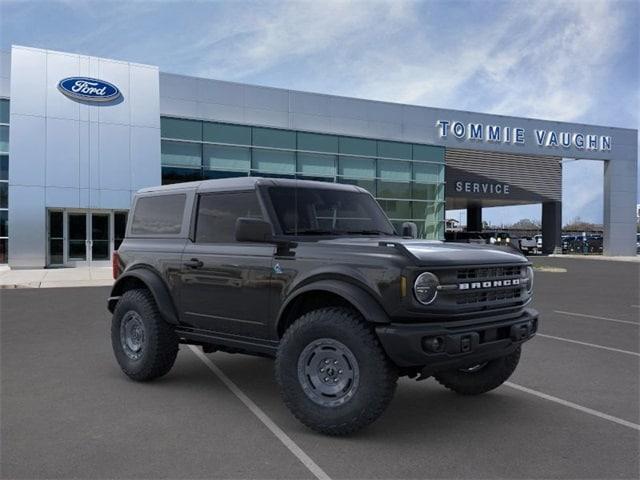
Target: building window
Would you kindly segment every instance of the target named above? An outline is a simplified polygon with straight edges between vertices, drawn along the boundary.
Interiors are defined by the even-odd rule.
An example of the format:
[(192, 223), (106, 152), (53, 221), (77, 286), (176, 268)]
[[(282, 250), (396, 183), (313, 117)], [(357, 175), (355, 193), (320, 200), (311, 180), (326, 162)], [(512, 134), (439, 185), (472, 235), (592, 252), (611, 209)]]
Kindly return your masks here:
[(298, 132), (297, 137), (297, 150), (330, 153), (339, 153), (339, 137), (330, 135), (306, 133), (304, 132)]
[(289, 175), (295, 174), (296, 164), (296, 159), (295, 152), (291, 151), (256, 149), (255, 149), (253, 151), (252, 168), (258, 176), (261, 173)]
[(349, 137), (340, 137), (339, 142), (339, 147), (340, 153), (345, 154), (369, 157), (377, 157), (377, 145), (375, 140), (362, 139)]
[(382, 198), (407, 199), (411, 199), (411, 163), (403, 161), (383, 160), (378, 160), (378, 176), (377, 195)]
[(330, 155), (307, 153), (298, 153), (297, 160), (297, 173), (303, 177), (330, 177), (331, 181), (333, 181), (336, 175), (336, 164), (337, 157), (334, 155)]
[(251, 175), (265, 177), (310, 179), (356, 185), (365, 189), (377, 198), (398, 229), (403, 221), (414, 221), (418, 226), (421, 237), (444, 238), (444, 148), (434, 146), (268, 128), (200, 121), (162, 118), (162, 184), (216, 178), (225, 178)]
[(217, 145), (210, 145), (206, 144), (203, 150), (204, 167), (209, 169), (241, 171), (248, 172), (251, 166), (251, 152), (249, 148), (243, 147), (236, 147)]
[(202, 122), (193, 120), (186, 120), (163, 117), (161, 119), (161, 134), (162, 138), (180, 139), (186, 140), (201, 141), (203, 137), (202, 134)]
[(9, 124), (10, 112), (9, 104), (9, 100), (4, 99), (0, 99), (0, 124)]
[(9, 126), (7, 125), (0, 125), (0, 153), (8, 153), (9, 151)]
[(201, 168), (186, 168), (166, 167), (162, 167), (162, 185), (202, 180), (203, 177)]
[(0, 155), (0, 181), (8, 181), (8, 155)]
[(412, 145), (398, 142), (378, 141), (378, 156), (384, 158), (392, 158), (412, 160)]
[(8, 226), (9, 178), (9, 130), (10, 104), (8, 99), (0, 99), (0, 264), (4, 264), (8, 263), (8, 254), (9, 230)]
[(8, 210), (0, 210), (0, 264), (7, 263), (7, 255), (8, 233)]
[(201, 167), (202, 162), (202, 144), (170, 141), (163, 140), (161, 144), (161, 155), (162, 165), (171, 166)]
[(252, 144), (256, 146), (265, 147), (288, 149), (292, 150), (296, 149), (296, 134), (292, 131), (266, 128), (260, 128), (254, 127), (252, 130)]
[(205, 122), (203, 125), (203, 140), (207, 142), (227, 144), (238, 145), (251, 145), (251, 128), (246, 126), (233, 125), (217, 123)]
[(0, 209), (7, 209), (8, 207), (8, 182), (4, 181), (3, 181), (1, 182), (0, 183)]

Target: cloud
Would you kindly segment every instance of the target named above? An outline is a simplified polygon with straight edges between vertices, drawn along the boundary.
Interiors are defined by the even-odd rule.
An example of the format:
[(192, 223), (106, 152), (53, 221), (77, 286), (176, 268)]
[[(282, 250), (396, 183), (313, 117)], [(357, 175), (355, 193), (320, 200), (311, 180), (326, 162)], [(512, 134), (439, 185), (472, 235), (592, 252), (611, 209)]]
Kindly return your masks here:
[[(274, 1), (108, 2), (103, 4), (66, 0), (61, 3), (0, 2), (2, 18), (2, 47), (17, 43), (160, 65), (163, 71), (371, 99), (538, 118), (637, 127), (639, 122), (638, 55), (638, 23), (640, 3), (632, 1), (583, 0), (579, 1), (455, 1)], [(564, 182), (565, 211), (572, 211), (579, 193), (572, 189), (589, 177), (589, 195), (598, 194), (599, 209), (592, 208), (593, 200), (579, 200), (584, 210), (601, 212), (602, 175), (588, 168), (580, 177), (567, 167)]]

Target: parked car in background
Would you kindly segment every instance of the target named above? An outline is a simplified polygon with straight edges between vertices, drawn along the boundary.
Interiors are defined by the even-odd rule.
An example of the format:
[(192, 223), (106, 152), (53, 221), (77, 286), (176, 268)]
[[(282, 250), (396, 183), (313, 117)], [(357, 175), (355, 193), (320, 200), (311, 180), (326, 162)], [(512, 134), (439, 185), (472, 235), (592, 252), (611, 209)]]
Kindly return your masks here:
[(562, 251), (566, 254), (601, 254), (603, 251), (603, 236), (598, 234), (592, 235), (564, 235), (562, 239)]
[(468, 243), (485, 244), (499, 246), (506, 246), (518, 249), (519, 245), (512, 245), (512, 239), (510, 233), (503, 231), (492, 231), (486, 230), (484, 231), (472, 231), (450, 232), (445, 232), (445, 241), (459, 243)]
[(541, 252), (538, 248), (538, 244), (537, 240), (533, 237), (523, 237), (518, 239), (517, 246), (521, 252), (527, 255), (535, 254), (539, 254)]

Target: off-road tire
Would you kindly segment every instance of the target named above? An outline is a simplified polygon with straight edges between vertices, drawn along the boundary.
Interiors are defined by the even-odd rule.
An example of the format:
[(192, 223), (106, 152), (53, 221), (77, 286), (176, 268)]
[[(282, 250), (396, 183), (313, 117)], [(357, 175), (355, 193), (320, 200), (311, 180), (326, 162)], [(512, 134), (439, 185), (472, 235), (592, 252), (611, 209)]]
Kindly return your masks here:
[[(133, 289), (125, 292), (118, 301), (112, 317), (111, 335), (112, 345), (115, 357), (123, 372), (132, 379), (138, 381), (148, 381), (163, 376), (169, 372), (175, 361), (179, 346), (178, 338), (171, 326), (162, 319), (152, 295), (147, 289)], [(129, 312), (135, 312), (143, 322), (145, 342), (142, 347), (140, 357), (136, 359), (130, 358), (125, 352), (121, 339), (121, 322)]]
[[(315, 431), (330, 435), (346, 435), (361, 429), (376, 420), (388, 406), (394, 394), (398, 377), (397, 370), (387, 357), (372, 329), (357, 312), (347, 308), (331, 307), (311, 311), (298, 318), (286, 331), (281, 341), (276, 358), (275, 369), (276, 378), (285, 404), (299, 421)], [(312, 401), (304, 389), (298, 374), (298, 362), (305, 349), (322, 339), (329, 339), (340, 343), (348, 348), (355, 358), (359, 374), (357, 386), (352, 396), (341, 405), (333, 406), (325, 406)]]
[(522, 352), (519, 346), (515, 351), (508, 355), (489, 361), (479, 370), (470, 372), (459, 369), (440, 372), (435, 374), (434, 377), (441, 385), (459, 394), (466, 395), (476, 395), (485, 393), (498, 387), (508, 380), (517, 367)]

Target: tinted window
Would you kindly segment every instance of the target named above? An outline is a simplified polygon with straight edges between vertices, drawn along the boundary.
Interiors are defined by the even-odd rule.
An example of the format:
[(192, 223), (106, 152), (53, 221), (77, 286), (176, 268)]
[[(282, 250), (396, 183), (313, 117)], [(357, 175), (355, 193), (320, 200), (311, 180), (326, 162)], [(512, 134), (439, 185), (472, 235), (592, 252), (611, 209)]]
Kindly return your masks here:
[(198, 204), (198, 211), (196, 229), (196, 243), (230, 243), (235, 241), (235, 224), (238, 217), (263, 218), (255, 190), (250, 192), (219, 193), (205, 194), (201, 195)]
[(199, 168), (184, 168), (166, 167), (162, 167), (162, 183), (163, 185), (187, 182), (202, 180), (202, 170)]
[(6, 155), (0, 155), (0, 180), (8, 180), (8, 156)]
[(10, 110), (9, 107), (9, 100), (2, 99), (1, 101), (0, 99), (0, 123), (9, 123)]
[(171, 235), (180, 233), (186, 197), (186, 194), (172, 194), (170, 195), (163, 195), (142, 197), (137, 200), (132, 222), (131, 233), (138, 235)]
[(393, 228), (375, 201), (370, 195), (363, 193), (330, 189), (313, 188), (273, 187), (269, 189), (271, 201), (284, 234), (296, 235), (387, 234), (393, 234)]

